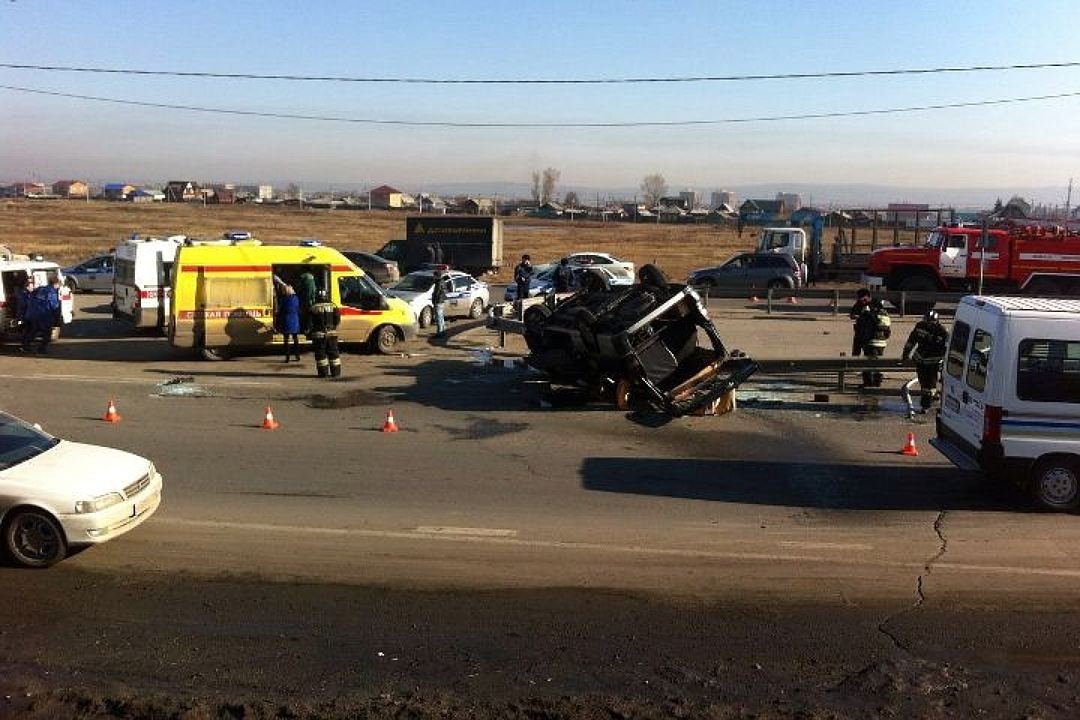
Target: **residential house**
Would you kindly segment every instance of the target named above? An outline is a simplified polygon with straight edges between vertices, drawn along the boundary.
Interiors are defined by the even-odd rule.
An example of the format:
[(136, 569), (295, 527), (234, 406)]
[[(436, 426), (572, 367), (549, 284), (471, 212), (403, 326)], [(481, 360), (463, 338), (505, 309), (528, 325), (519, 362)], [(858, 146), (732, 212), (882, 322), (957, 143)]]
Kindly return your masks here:
[(420, 193), (418, 196), (418, 203), (419, 209), (422, 213), (447, 214), (448, 204), (439, 196), (428, 193)]
[(130, 202), (142, 204), (144, 203), (163, 202), (165, 198), (164, 193), (156, 190), (141, 187), (128, 194), (127, 198)]
[(460, 211), (466, 214), (481, 215), (495, 215), (495, 205), (491, 198), (467, 198), (459, 204)]
[(623, 203), (622, 207), (625, 218), (633, 222), (637, 222), (641, 220), (653, 220), (657, 216), (643, 204), (637, 203)]
[[(678, 198), (666, 198), (653, 210), (658, 213), (660, 222), (680, 222), (684, 221), (688, 211), (681, 206)], [(676, 202), (665, 202), (665, 200), (673, 200)]]
[(18, 182), (0, 189), (1, 196), (12, 198), (27, 197), (46, 194), (46, 187), (43, 183), (31, 182)]
[(233, 186), (226, 185), (213, 185), (208, 188), (209, 192), (206, 199), (207, 203), (218, 204), (233, 204), (236, 200), (236, 192)]
[(765, 224), (779, 222), (786, 216), (784, 204), (781, 200), (747, 199), (739, 208), (739, 218), (743, 223), (760, 224)]
[(402, 209), (407, 206), (404, 201), (405, 194), (401, 191), (393, 187), (386, 185), (382, 185), (369, 191), (370, 197), (370, 207), (380, 209)]
[(63, 197), (70, 197), (85, 198), (89, 193), (89, 187), (87, 183), (77, 180), (60, 180), (52, 184), (52, 190), (53, 194)]
[(136, 186), (126, 183), (108, 183), (103, 186), (103, 195), (106, 200), (117, 201), (123, 201), (128, 199), (128, 196), (136, 190)]
[(549, 218), (547, 219), (560, 218), (564, 213), (565, 209), (561, 204), (555, 201), (548, 201), (548, 202), (541, 204), (536, 213), (536, 217)]
[(165, 191), (165, 198), (166, 202), (192, 202), (202, 200), (203, 196), (199, 184), (193, 181), (170, 181), (166, 184)]
[(810, 224), (814, 221), (814, 219), (821, 216), (823, 214), (817, 209), (806, 205), (795, 210), (790, 217), (790, 224), (797, 227)]

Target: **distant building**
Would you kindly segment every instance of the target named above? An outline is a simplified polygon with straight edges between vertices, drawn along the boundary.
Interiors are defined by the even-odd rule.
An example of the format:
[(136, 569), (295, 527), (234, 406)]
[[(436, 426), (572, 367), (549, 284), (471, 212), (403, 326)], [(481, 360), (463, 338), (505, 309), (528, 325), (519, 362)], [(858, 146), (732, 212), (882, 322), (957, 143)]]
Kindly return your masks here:
[(192, 202), (204, 199), (199, 184), (193, 181), (169, 181), (165, 188), (165, 198), (166, 202)]
[(53, 194), (63, 197), (72, 197), (85, 198), (89, 192), (89, 187), (87, 183), (77, 180), (60, 180), (52, 184), (52, 190)]
[(112, 201), (123, 201), (128, 199), (128, 196), (136, 190), (136, 186), (125, 183), (107, 183), (102, 187), (104, 199)]
[(213, 185), (206, 189), (206, 202), (214, 204), (233, 204), (236, 200), (236, 192), (234, 187), (230, 185)]
[(397, 189), (387, 185), (382, 185), (369, 191), (371, 207), (379, 209), (401, 209), (405, 207), (404, 198), (404, 193)]
[(747, 199), (739, 208), (739, 219), (748, 223), (759, 224), (776, 222), (787, 216), (783, 202), (779, 200)]
[(46, 193), (46, 187), (43, 183), (31, 182), (17, 182), (0, 189), (3, 197), (15, 198), (42, 195)]
[(736, 207), (736, 196), (734, 192), (725, 190), (711, 192), (710, 208), (714, 210), (725, 204), (729, 209)]
[(467, 198), (459, 204), (460, 211), (467, 214), (482, 215), (495, 215), (495, 205), (491, 198)]
[(689, 211), (700, 206), (700, 193), (694, 190), (689, 189), (680, 192), (678, 197), (681, 201), (681, 207)]
[(802, 205), (801, 196), (796, 193), (788, 193), (778, 192), (775, 199), (783, 204), (783, 208), (782, 213), (791, 213), (799, 209)]
[(145, 203), (162, 202), (166, 199), (163, 192), (157, 190), (146, 188), (138, 188), (128, 194), (127, 199), (134, 203)]

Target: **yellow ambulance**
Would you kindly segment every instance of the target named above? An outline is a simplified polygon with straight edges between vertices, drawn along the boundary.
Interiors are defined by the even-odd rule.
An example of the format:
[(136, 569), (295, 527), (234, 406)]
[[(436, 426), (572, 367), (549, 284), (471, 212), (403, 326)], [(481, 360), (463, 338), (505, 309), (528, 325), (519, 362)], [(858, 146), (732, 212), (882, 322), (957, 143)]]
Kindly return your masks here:
[(373, 350), (386, 354), (393, 352), (398, 342), (416, 338), (417, 320), (406, 302), (386, 295), (380, 286), (336, 250), (312, 242), (293, 246), (242, 243), (228, 244), (188, 242), (179, 248), (172, 270), (172, 301), (170, 311), (169, 340), (174, 347), (191, 348), (207, 359), (220, 359), (240, 350), (268, 349), (283, 344), (283, 336), (276, 328), (278, 295), (275, 288), (283, 282), (299, 289), (303, 273), (312, 273), (317, 290), (327, 290), (329, 299), (342, 310), (338, 341), (343, 344), (368, 344)]

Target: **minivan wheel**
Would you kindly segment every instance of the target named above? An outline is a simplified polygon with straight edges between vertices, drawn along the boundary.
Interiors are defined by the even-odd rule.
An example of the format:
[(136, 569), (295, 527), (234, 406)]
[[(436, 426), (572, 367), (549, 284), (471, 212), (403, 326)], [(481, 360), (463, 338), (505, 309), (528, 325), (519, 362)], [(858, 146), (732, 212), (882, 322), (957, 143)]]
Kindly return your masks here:
[(1032, 471), (1030, 490), (1032, 499), (1038, 509), (1053, 512), (1061, 512), (1073, 510), (1080, 506), (1080, 462), (1069, 456), (1058, 455), (1045, 458), (1036, 463)]
[(420, 328), (427, 328), (432, 324), (433, 312), (431, 307), (425, 307), (420, 313), (418, 320), (418, 324)]
[(374, 348), (380, 353), (386, 355), (393, 353), (399, 339), (396, 329), (390, 325), (383, 325), (378, 328), (372, 339)]
[(43, 511), (27, 509), (15, 512), (5, 525), (3, 534), (5, 548), (10, 558), (20, 565), (31, 568), (48, 568), (61, 560), (67, 555), (67, 544), (62, 530), (56, 520)]

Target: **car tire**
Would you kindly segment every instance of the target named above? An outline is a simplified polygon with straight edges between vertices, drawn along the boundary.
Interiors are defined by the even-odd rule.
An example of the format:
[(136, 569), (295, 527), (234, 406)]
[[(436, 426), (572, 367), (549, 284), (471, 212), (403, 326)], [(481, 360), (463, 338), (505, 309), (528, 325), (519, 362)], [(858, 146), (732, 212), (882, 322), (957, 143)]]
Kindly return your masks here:
[(484, 301), (480, 298), (476, 298), (470, 306), (469, 313), (469, 318), (476, 319), (483, 317), (484, 311)]
[(423, 308), (418, 317), (418, 324), (420, 328), (427, 328), (432, 324), (433, 318), (433, 309), (430, 307)]
[(39, 569), (50, 567), (64, 558), (67, 553), (67, 543), (62, 529), (57, 521), (46, 512), (35, 509), (16, 510), (4, 525), (3, 532), (4, 547), (9, 557), (16, 563), (24, 567)]
[(373, 350), (381, 354), (386, 355), (392, 354), (397, 346), (399, 339), (397, 331), (392, 325), (382, 325), (376, 329), (372, 336), (371, 342)]
[(632, 408), (631, 401), (631, 385), (628, 379), (624, 378), (620, 378), (615, 386), (614, 393), (614, 401), (617, 409), (621, 411), (628, 411)]
[(213, 362), (226, 360), (230, 357), (228, 353), (224, 348), (216, 347), (204, 347), (199, 347), (199, 354), (202, 359)]
[(1066, 512), (1074, 510), (1080, 505), (1080, 460), (1072, 456), (1064, 455), (1052, 455), (1042, 459), (1036, 463), (1031, 472), (1029, 491), (1032, 500), (1037, 509), (1048, 512)]

